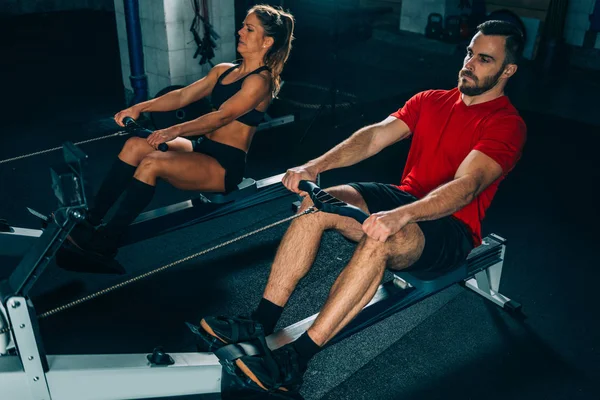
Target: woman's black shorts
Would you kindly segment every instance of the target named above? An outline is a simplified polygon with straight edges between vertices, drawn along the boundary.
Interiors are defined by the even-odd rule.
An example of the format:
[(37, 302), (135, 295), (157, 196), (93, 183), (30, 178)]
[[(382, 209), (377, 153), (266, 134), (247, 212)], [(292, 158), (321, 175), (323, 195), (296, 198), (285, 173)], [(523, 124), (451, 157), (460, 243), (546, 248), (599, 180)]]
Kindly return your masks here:
[[(425, 236), (425, 247), (419, 260), (403, 271), (421, 271), (429, 273), (441, 274), (454, 268), (464, 261), (473, 247), (472, 237), (469, 230), (465, 224), (453, 216), (448, 216), (437, 220), (420, 222), (417, 223)], [(349, 185), (358, 191), (365, 201), (370, 213), (390, 210), (417, 201), (416, 197), (399, 189), (394, 185), (368, 182), (370, 183), (350, 183)]]
[(246, 159), (246, 153), (242, 150), (228, 145), (213, 141), (203, 136), (192, 141), (194, 152), (205, 154), (214, 158), (225, 170), (225, 191), (228, 193), (236, 189), (238, 184), (243, 180), (245, 171)]

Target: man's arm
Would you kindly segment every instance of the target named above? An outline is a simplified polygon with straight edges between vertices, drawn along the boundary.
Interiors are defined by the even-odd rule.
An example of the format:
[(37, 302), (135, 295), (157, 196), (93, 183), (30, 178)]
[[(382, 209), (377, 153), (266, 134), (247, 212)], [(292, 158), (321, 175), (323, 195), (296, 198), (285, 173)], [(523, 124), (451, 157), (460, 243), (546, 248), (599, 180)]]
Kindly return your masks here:
[(497, 179), (502, 175), (502, 167), (490, 157), (480, 151), (472, 150), (463, 161), (459, 167), (453, 180), (437, 188), (421, 199), (407, 205), (388, 211), (373, 214), (363, 223), (363, 230), (368, 236), (383, 242), (390, 236), (398, 232), (407, 224), (438, 219), (452, 214), (469, 204), (482, 192)]
[(406, 123), (396, 117), (389, 117), (379, 123), (360, 129), (347, 139), (333, 148), (323, 155), (300, 166), (288, 169), (282, 180), (285, 187), (294, 192), (301, 193), (298, 187), (300, 180), (314, 181), (319, 173), (333, 169), (353, 165), (378, 153), (384, 148), (409, 136), (411, 132)]
[(383, 149), (409, 136), (410, 134), (410, 129), (403, 121), (394, 117), (389, 117), (384, 120), (376, 124), (365, 127), (359, 130), (347, 139), (336, 146), (323, 155), (313, 160), (309, 161), (306, 165), (319, 173), (329, 170), (353, 165), (370, 157), (378, 153)]
[(502, 168), (496, 161), (480, 151), (472, 150), (463, 161), (459, 167), (453, 180), (437, 188), (421, 199), (406, 206), (405, 212), (411, 215), (411, 222), (434, 220), (450, 215), (461, 209), (470, 203), (491, 184), (502, 175)]

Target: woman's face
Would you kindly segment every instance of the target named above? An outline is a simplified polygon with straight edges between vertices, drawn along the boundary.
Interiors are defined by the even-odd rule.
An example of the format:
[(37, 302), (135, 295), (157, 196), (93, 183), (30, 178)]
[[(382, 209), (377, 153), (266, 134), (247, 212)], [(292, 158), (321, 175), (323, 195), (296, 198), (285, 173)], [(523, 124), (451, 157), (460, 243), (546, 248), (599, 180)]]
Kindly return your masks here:
[(249, 13), (245, 19), (241, 28), (238, 32), (239, 38), (237, 49), (240, 54), (244, 55), (254, 53), (265, 53), (272, 44), (273, 40), (271, 37), (265, 36), (265, 33), (260, 21), (254, 13)]

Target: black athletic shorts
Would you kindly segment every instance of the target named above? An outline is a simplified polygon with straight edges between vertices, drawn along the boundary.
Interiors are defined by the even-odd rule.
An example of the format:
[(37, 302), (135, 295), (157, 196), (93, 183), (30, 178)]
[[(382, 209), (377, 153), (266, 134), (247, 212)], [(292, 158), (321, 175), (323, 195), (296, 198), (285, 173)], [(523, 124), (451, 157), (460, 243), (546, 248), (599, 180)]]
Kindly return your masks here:
[(197, 139), (192, 141), (194, 152), (205, 154), (214, 158), (225, 170), (225, 191), (228, 193), (236, 189), (238, 184), (243, 180), (245, 171), (246, 159), (246, 153), (242, 150), (228, 145), (213, 141), (203, 136)]
[[(417, 223), (425, 236), (425, 245), (420, 260), (403, 271), (418, 271), (430, 274), (442, 274), (457, 267), (463, 262), (474, 247), (470, 231), (463, 222), (452, 216), (448, 216), (437, 220), (420, 222)], [(368, 182), (370, 183), (350, 183), (349, 185), (358, 191), (366, 202), (370, 213), (390, 210), (416, 201), (417, 198), (393, 185)]]

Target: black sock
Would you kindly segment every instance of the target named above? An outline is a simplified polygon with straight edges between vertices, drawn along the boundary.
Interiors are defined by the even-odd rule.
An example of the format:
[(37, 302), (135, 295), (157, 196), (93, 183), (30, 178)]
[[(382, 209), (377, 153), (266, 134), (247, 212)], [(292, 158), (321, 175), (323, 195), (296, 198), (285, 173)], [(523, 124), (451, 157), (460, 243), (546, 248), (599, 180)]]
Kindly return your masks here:
[(155, 186), (147, 184), (134, 178), (131, 182), (126, 191), (124, 197), (117, 210), (110, 221), (104, 226), (104, 231), (107, 235), (118, 236), (126, 229), (148, 205), (152, 199), (155, 191)]
[(93, 204), (88, 213), (88, 221), (93, 225), (98, 225), (106, 214), (129, 184), (131, 181), (137, 167), (128, 164), (117, 158), (102, 183), (94, 199)]
[(301, 368), (305, 369), (310, 359), (320, 351), (321, 347), (314, 342), (310, 337), (307, 332), (304, 332), (297, 340), (293, 342), (293, 346), (298, 354), (299, 356), (299, 361)]
[(257, 322), (261, 323), (265, 331), (265, 335), (270, 335), (273, 331), (283, 311), (283, 307), (277, 305), (264, 298), (262, 298), (256, 310), (252, 315), (252, 318)]

